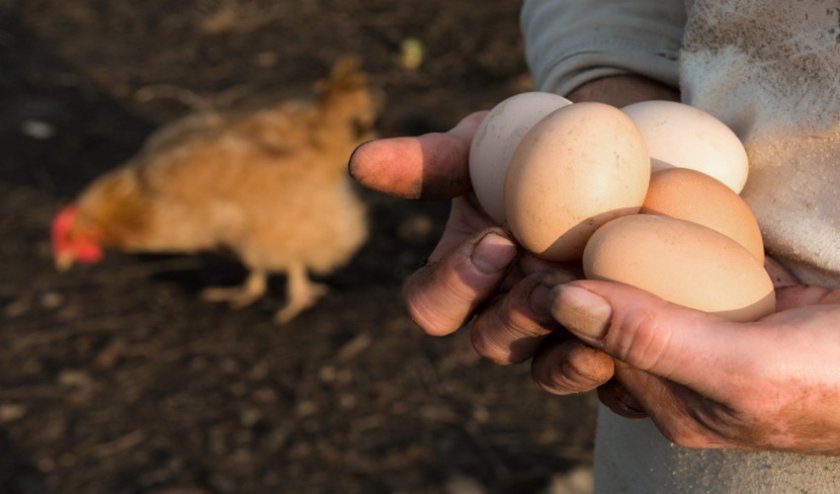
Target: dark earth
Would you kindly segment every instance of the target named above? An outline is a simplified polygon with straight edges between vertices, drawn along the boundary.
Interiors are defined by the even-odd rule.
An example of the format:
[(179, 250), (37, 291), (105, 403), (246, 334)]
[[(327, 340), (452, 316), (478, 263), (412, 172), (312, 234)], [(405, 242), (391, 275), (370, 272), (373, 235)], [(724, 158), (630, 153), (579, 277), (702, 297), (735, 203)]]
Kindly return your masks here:
[[(59, 273), (53, 268), (48, 235), (51, 217), (92, 179), (132, 155), (155, 127), (202, 106), (220, 108), (309, 94), (313, 85), (343, 53), (359, 53), (373, 82), (388, 94), (388, 104), (378, 128), (386, 136), (445, 130), (465, 114), (530, 88), (519, 29), (517, 0), (381, 0), (0, 0), (0, 401), (0, 493), (167, 493), (575, 493), (571, 480), (584, 485), (591, 460), (594, 396), (555, 397), (540, 390), (530, 381), (528, 364), (501, 368), (475, 355), (466, 330), (443, 339), (424, 335), (406, 315), (399, 295), (403, 278), (423, 263), (439, 236), (449, 204), (400, 201), (364, 190), (373, 228), (369, 242), (348, 266), (323, 279), (332, 289), (323, 302), (282, 328), (272, 325), (271, 316), (285, 296), (282, 276), (273, 281), (269, 297), (241, 311), (202, 302), (197, 295), (205, 285), (238, 283), (246, 272), (232, 259), (214, 253), (198, 256), (137, 256), (110, 251), (102, 263)], [(399, 55), (406, 40), (417, 39), (426, 50), (421, 66), (414, 68)]]

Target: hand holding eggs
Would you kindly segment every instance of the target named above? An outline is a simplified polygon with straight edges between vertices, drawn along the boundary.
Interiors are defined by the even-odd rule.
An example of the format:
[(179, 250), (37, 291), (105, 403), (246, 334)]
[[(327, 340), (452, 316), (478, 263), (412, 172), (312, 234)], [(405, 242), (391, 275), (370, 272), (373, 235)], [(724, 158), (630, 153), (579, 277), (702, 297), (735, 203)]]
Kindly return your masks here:
[[(776, 309), (772, 282), (763, 267), (763, 244), (757, 222), (748, 206), (738, 195), (747, 178), (746, 152), (735, 134), (721, 122), (702, 111), (680, 103), (657, 101), (638, 103), (621, 109), (598, 103), (560, 103), (556, 99), (538, 112), (516, 112), (516, 105), (545, 98), (545, 93), (524, 93), (506, 101), (504, 111), (491, 110), (496, 128), (504, 128), (504, 114), (517, 113), (518, 122), (528, 121), (525, 133), (491, 137), (479, 127), (471, 152), (470, 171), (478, 201), (493, 219), (509, 229), (524, 248), (538, 256), (553, 261), (582, 260), (586, 278), (609, 280), (630, 284), (682, 305), (740, 321), (754, 320)], [(521, 122), (507, 125), (523, 129)], [(485, 185), (494, 182), (494, 192)]]

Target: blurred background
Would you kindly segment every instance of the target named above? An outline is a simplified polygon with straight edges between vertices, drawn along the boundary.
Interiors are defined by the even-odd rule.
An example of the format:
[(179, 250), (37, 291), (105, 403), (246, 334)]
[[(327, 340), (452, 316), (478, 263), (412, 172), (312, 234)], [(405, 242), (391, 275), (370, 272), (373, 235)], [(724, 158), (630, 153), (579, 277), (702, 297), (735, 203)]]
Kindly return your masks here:
[(246, 271), (233, 259), (221, 255), (139, 256), (110, 251), (103, 262), (58, 274), (50, 257), (49, 228), (53, 215), (95, 178), (134, 154), (151, 131), (200, 107), (222, 109), (311, 95), (313, 85), (342, 54), (357, 53), (371, 81), (388, 96), (377, 130), (387, 136), (445, 130), (470, 111), (486, 109), (507, 96), (531, 89), (518, 24), (519, 1), (386, 0), (0, 0), (0, 493), (145, 493), (168, 494), (239, 493), (576, 493), (588, 491), (595, 403), (594, 396), (553, 397), (532, 385), (527, 364), (502, 369), (477, 357), (465, 332), (441, 339), (423, 335), (406, 316), (400, 298), (401, 283), (433, 249), (448, 211), (448, 204), (402, 201), (360, 190), (371, 214), (371, 238), (349, 265), (322, 279), (332, 290), (319, 304), (282, 328), (272, 324), (272, 314), (284, 297), (283, 276), (272, 279), (269, 296), (240, 311), (201, 301), (198, 294), (206, 285), (239, 283)]

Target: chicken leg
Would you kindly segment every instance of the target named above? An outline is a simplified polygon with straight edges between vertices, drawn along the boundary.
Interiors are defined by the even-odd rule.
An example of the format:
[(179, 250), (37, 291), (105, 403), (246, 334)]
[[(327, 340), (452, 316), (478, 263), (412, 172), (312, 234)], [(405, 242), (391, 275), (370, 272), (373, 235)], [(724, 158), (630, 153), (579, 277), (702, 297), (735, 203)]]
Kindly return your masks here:
[(275, 324), (282, 325), (290, 321), (301, 312), (310, 307), (321, 297), (327, 293), (327, 286), (313, 282), (309, 279), (305, 265), (298, 263), (291, 266), (287, 273), (287, 303), (275, 313), (274, 319)]
[(201, 294), (202, 299), (212, 302), (227, 302), (234, 308), (242, 308), (253, 303), (264, 295), (267, 289), (267, 275), (265, 271), (257, 270), (252, 270), (245, 281), (241, 286), (229, 287), (210, 287), (203, 290)]

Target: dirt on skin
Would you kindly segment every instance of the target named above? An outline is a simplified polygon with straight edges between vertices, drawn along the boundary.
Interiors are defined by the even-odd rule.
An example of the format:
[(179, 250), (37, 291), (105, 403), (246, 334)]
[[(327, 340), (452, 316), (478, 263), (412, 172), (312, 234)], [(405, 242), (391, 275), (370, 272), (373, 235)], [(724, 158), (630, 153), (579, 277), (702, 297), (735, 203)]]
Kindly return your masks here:
[[(364, 67), (389, 98), (379, 129), (386, 136), (445, 130), (463, 116), (530, 87), (518, 24), (519, 1), (340, 0), (145, 0), (0, 0), (0, 459), (1, 493), (515, 493), (557, 491), (558, 481), (590, 464), (595, 400), (592, 396), (554, 397), (535, 388), (527, 364), (500, 368), (476, 356), (466, 331), (442, 339), (424, 335), (407, 317), (400, 299), (401, 282), (432, 250), (448, 211), (448, 204), (401, 201), (363, 190), (374, 223), (370, 240), (350, 265), (323, 279), (332, 289), (318, 306), (280, 329), (271, 324), (271, 315), (284, 298), (283, 278), (273, 280), (269, 297), (241, 311), (202, 302), (197, 293), (208, 284), (237, 284), (246, 272), (234, 261), (221, 255), (179, 256), (136, 256), (110, 251), (102, 263), (58, 274), (52, 266), (48, 235), (51, 217), (92, 179), (134, 153), (151, 130), (198, 107), (226, 108), (307, 94), (336, 58), (349, 52), (362, 54)], [(406, 53), (423, 55), (417, 68)]]

